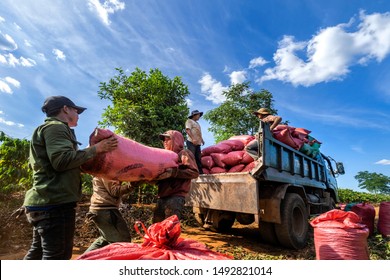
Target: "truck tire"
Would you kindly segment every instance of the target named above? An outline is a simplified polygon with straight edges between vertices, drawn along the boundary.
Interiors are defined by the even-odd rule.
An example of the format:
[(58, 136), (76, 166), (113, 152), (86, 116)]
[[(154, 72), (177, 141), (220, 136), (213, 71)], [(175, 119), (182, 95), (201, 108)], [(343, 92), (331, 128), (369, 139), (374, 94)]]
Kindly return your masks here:
[(282, 201), (281, 208), (281, 224), (275, 224), (276, 235), (281, 245), (285, 247), (296, 249), (301, 249), (307, 245), (308, 233), (309, 226), (308, 217), (308, 212), (305, 204), (302, 198), (298, 194), (294, 193), (286, 193), (285, 197)]
[(273, 245), (279, 245), (279, 243), (278, 239), (276, 235), (275, 228), (275, 224), (273, 223), (260, 221), (259, 226), (260, 239), (266, 243)]
[(236, 213), (236, 218), (239, 223), (243, 225), (247, 225), (251, 224), (255, 221), (255, 217), (254, 214), (238, 213)]
[(215, 210), (212, 214), (212, 225), (215, 230), (219, 232), (224, 232), (230, 229), (233, 225), (235, 221), (235, 214), (234, 212), (224, 211), (219, 211)]

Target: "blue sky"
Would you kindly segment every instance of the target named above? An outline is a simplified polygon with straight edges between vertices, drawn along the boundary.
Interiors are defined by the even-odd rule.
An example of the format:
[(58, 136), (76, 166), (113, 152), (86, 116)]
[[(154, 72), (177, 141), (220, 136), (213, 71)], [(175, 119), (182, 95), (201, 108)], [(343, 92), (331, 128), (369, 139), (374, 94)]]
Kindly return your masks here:
[[(40, 108), (45, 98), (51, 95), (66, 95), (77, 104), (89, 108), (81, 116), (76, 131), (79, 141), (87, 145), (89, 135), (96, 126), (107, 103), (98, 98), (99, 83), (107, 81), (116, 74), (115, 68), (120, 67), (130, 73), (137, 67), (147, 72), (156, 67), (169, 77), (180, 76), (191, 92), (188, 101), (190, 109), (206, 112), (218, 106), (223, 100), (222, 91), (234, 83), (249, 81), (254, 90), (267, 89), (273, 94), (278, 115), (295, 127), (302, 127), (312, 131), (311, 135), (322, 142), (321, 151), (344, 163), (347, 174), (338, 177), (339, 187), (360, 190), (354, 176), (360, 171), (378, 172), (390, 177), (390, 154), (389, 139), (390, 133), (390, 2), (370, 0), (353, 1), (243, 0), (169, 0), (161, 1), (89, 0), (45, 1), (1, 0), (0, 5), (0, 130), (12, 137), (29, 139), (35, 127), (42, 123), (45, 117)], [(214, 144), (213, 135), (207, 131), (209, 124), (202, 118), (201, 123), (206, 143), (204, 147)]]

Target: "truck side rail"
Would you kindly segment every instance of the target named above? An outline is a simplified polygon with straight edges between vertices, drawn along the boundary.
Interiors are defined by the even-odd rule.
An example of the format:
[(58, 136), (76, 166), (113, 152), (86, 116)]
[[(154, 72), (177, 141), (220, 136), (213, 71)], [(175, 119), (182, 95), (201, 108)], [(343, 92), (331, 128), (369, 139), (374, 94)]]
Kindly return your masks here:
[(274, 138), (269, 128), (268, 124), (261, 122), (261, 125), (258, 136), (259, 142), (259, 150), (262, 154), (262, 159), (257, 167), (251, 172), (252, 176), (260, 180), (273, 181), (296, 185), (309, 186), (326, 189), (326, 184), (327, 180), (325, 171), (326, 167), (320, 153), (316, 159), (306, 155)]

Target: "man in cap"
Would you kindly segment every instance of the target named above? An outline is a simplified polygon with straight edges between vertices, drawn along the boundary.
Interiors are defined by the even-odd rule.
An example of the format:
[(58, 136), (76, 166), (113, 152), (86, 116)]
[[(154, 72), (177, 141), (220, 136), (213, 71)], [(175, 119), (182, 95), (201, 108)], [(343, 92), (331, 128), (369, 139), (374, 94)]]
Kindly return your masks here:
[(192, 179), (197, 178), (199, 174), (195, 159), (193, 154), (184, 148), (184, 137), (179, 131), (173, 130), (169, 130), (164, 133), (159, 135), (160, 140), (162, 140), (164, 148), (178, 154), (179, 164), (178, 168), (168, 168), (163, 174), (159, 175), (155, 184), (158, 186), (158, 194), (157, 205), (153, 214), (153, 223), (160, 222), (173, 215), (177, 215), (180, 220), (185, 201), (185, 197), (189, 191)]
[[(273, 116), (268, 108), (261, 108), (257, 111), (253, 112), (253, 114), (257, 116), (260, 120), (262, 122), (268, 123), (270, 126), (270, 130), (273, 131), (273, 130), (282, 120), (283, 119), (279, 116)], [(256, 139), (248, 144), (245, 148), (245, 149), (250, 156), (256, 160), (259, 158), (259, 144), (258, 139)]]
[(78, 142), (71, 127), (77, 126), (79, 116), (86, 108), (75, 105), (69, 98), (62, 96), (50, 96), (45, 101), (41, 109), (47, 116), (43, 125), (38, 126), (33, 133), (30, 145), (30, 156), (29, 163), (33, 171), (33, 187), (26, 192), (23, 206), (25, 207), (26, 215), (29, 222), (33, 227), (33, 238), (31, 246), (24, 259), (30, 260), (45, 259), (54, 259), (61, 260), (70, 259), (72, 255), (75, 226), (75, 211), (76, 203), (81, 199), (81, 178), (80, 165), (93, 158), (99, 153), (109, 152), (117, 147), (118, 139), (111, 137), (85, 149), (78, 151)]
[(188, 118), (185, 124), (185, 126), (187, 137), (187, 142), (186, 140), (187, 148), (194, 154), (198, 168), (200, 174), (203, 174), (203, 172), (201, 160), (201, 145), (204, 145), (204, 141), (202, 137), (202, 134), (200, 125), (198, 121), (203, 114), (204, 113), (197, 110), (193, 110)]

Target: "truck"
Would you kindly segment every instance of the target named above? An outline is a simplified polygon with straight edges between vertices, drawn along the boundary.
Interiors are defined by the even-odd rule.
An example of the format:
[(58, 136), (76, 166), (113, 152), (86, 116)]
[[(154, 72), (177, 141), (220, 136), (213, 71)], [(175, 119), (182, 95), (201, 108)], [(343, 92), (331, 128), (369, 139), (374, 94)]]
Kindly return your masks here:
[(309, 156), (289, 146), (274, 138), (268, 124), (261, 122), (257, 136), (259, 147), (259, 159), (257, 165), (250, 172), (243, 172), (208, 174), (202, 174), (197, 178), (192, 180), (190, 190), (186, 200), (186, 205), (192, 208), (195, 218), (202, 227), (206, 222), (210, 222), (214, 230), (221, 232), (229, 230), (236, 221), (243, 225), (254, 225), (259, 229), (260, 241), (278, 246), (295, 249), (305, 248), (308, 242), (310, 218), (333, 209), (339, 201), (336, 177), (345, 173), (343, 163), (337, 162), (331, 157), (320, 153), (315, 157)]

